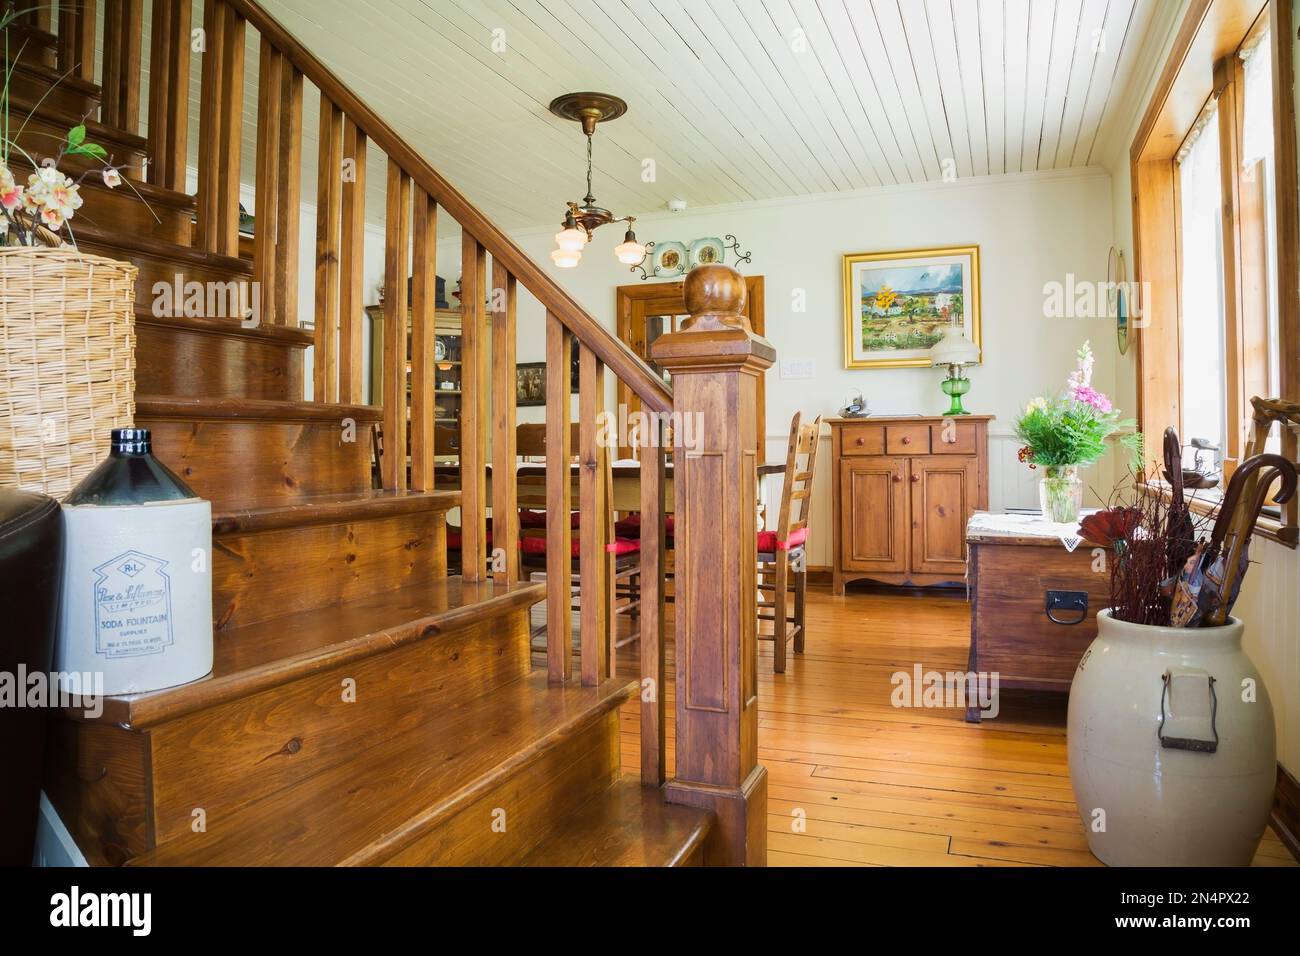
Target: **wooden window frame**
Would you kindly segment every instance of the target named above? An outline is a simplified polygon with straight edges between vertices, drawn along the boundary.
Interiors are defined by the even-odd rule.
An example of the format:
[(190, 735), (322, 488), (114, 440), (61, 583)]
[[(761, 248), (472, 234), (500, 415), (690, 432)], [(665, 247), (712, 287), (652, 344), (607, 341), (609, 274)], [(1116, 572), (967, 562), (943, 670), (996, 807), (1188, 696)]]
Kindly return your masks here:
[[(1182, 312), (1181, 307), (1178, 151), (1202, 114), (1217, 102), (1223, 191), (1223, 261), (1227, 429), (1224, 463), (1225, 481), (1242, 457), (1251, 421), (1250, 397), (1267, 393), (1267, 310), (1270, 297), (1275, 297), (1278, 312), (1281, 398), (1300, 402), (1300, 187), (1297, 182), (1291, 10), (1288, 0), (1192, 0), (1130, 149), (1135, 275), (1142, 291), (1137, 327), (1138, 425), (1150, 439), (1172, 424), (1182, 433)], [(1277, 264), (1275, 289), (1268, 286), (1265, 229), (1267, 210), (1262, 182), (1240, 176), (1244, 86), (1240, 49), (1268, 27), (1275, 99), (1273, 109)], [(1299, 503), (1294, 499), (1285, 506), (1281, 522), (1260, 519), (1260, 531), (1294, 547)], [(1296, 433), (1282, 428), (1283, 454), (1296, 461)]]

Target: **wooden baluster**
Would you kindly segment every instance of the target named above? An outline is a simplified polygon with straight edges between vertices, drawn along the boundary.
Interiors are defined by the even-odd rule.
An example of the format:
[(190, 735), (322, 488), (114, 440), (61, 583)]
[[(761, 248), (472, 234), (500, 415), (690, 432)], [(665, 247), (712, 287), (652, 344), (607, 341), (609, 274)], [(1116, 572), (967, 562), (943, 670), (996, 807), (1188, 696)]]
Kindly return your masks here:
[(604, 365), (584, 343), (580, 348), (580, 407), (579, 418), (580, 510), (584, 517), (580, 525), (580, 616), (581, 678), (584, 685), (597, 685), (611, 675), (610, 634), (610, 586), (607, 520), (610, 508), (606, 476), (606, 451), (597, 441), (598, 418), (604, 409)]
[(238, 255), (240, 165), (243, 118), (244, 41), (245, 21), (229, 5), (216, 0), (210, 0), (205, 15), (206, 46), (204, 57), (201, 98), (199, 190), (199, 220), (203, 247), (213, 252), (233, 257)]
[(517, 502), (515, 413), (516, 407), (516, 280), (501, 263), (493, 260), (491, 299), (492, 305), (492, 370), (493, 468), (492, 499), (494, 555), (500, 550), (502, 557), (502, 573), (493, 575), (495, 579), (513, 583), (519, 580), (519, 519)]
[(571, 595), (572, 585), (571, 532), (572, 488), (570, 465), (573, 452), (571, 445), (570, 359), (572, 336), (556, 315), (548, 312), (546, 320), (546, 468), (548, 521), (546, 567), (547, 595), (547, 655), (549, 680), (554, 683), (566, 682), (572, 675), (572, 630)]
[(640, 435), (640, 502), (641, 506), (639, 595), (640, 673), (643, 690), (647, 685), (653, 688), (653, 699), (647, 701), (643, 691), (640, 716), (641, 736), (641, 777), (643, 785), (658, 787), (666, 780), (665, 716), (664, 597), (665, 538), (664, 519), (665, 458), (662, 447), (663, 430), (659, 419), (647, 409), (645, 413), (650, 420)]
[(96, 0), (66, 0), (59, 5), (58, 63), (60, 71), (78, 79), (94, 83), (97, 13)]
[(151, 36), (149, 124), (150, 160), (147, 179), (150, 183), (178, 191), (186, 189), (186, 170), (189, 124), (189, 101), (191, 38), (191, 4), (182, 0), (153, 0)]
[(105, 0), (101, 105), (101, 121), (133, 133), (139, 130), (139, 93), (141, 85), (141, 54), (143, 31), (143, 0)]
[(651, 348), (654, 359), (672, 374), (675, 415), (698, 416), (704, 427), (678, 431), (699, 436), (697, 445), (674, 450), (676, 576), (674, 601), (676, 678), (675, 773), (663, 790), (668, 800), (713, 810), (719, 823), (705, 845), (705, 862), (714, 865), (763, 865), (766, 860), (766, 771), (757, 761), (756, 591), (757, 377), (774, 362), (775, 352), (766, 340), (753, 334), (743, 313), (746, 291), (743, 277), (729, 266), (713, 265), (694, 268), (685, 279), (685, 305), (693, 317), (680, 331), (659, 337)]
[(254, 256), (254, 282), (260, 284), (259, 297), (262, 304), (262, 321), (269, 325), (282, 324), (285, 320), (276, 313), (280, 300), (277, 294), (277, 265), (279, 244), (280, 182), (280, 159), (282, 124), (282, 91), (283, 73), (288, 63), (263, 36), (260, 47), (256, 157)]
[[(320, 103), (320, 123), (316, 236), (314, 398), (321, 402), (338, 402), (339, 265), (341, 238), (342, 152), (343, 113), (323, 94)], [(402, 432), (395, 439), (385, 423), (385, 444), (401, 449), (405, 448), (405, 357), (403, 353), (399, 370), (403, 373)], [(401, 321), (404, 332), (406, 321), (406, 292), (403, 278)], [(389, 213), (396, 209), (391, 204), (400, 198), (400, 187), (395, 196), (390, 174)], [(394, 241), (393, 228), (402, 225), (402, 217), (389, 219), (389, 242)], [(403, 245), (400, 259), (404, 271), (406, 251)], [(405, 207), (409, 216), (409, 201)], [(392, 292), (391, 284), (385, 290)], [(388, 301), (397, 301), (390, 295)]]
[(411, 359), (411, 490), (430, 491), (435, 488), (435, 450), (434, 446), (436, 407), (434, 351), (436, 336), (436, 261), (437, 205), (425, 191), (417, 187), (414, 191), (413, 234), (413, 267)]
[[(340, 401), (358, 405), (365, 401), (363, 390), (363, 338), (365, 214), (367, 137), (350, 119), (345, 119), (344, 146), (344, 162), (350, 162), (351, 175), (344, 179), (342, 201), (342, 229), (340, 273), (340, 302), (341, 316), (339, 388)], [(379, 383), (372, 383), (372, 390), (378, 395)]]
[(404, 490), (407, 482), (408, 413), (407, 408), (408, 320), (408, 297), (407, 286), (411, 225), (411, 180), (391, 157), (388, 164), (386, 208), (384, 360), (383, 406), (384, 410), (384, 452), (382, 462), (383, 486), (388, 489)]
[(220, 0), (205, 0), (203, 29), (205, 41), (201, 67), (200, 96), (200, 120), (198, 164), (197, 217), (199, 232), (199, 246), (209, 251), (217, 249), (217, 211), (219, 192), (220, 161), (219, 140), (221, 129), (219, 109), (224, 64), (221, 52), (224, 46), (223, 37), (226, 21)]
[(50, 32), (52, 27), (52, 17), (53, 11), (49, 4), (25, 11), (21, 16), (22, 21), (39, 30)]
[(279, 240), (275, 249), (274, 272), (275, 296), (274, 314), (279, 325), (298, 326), (298, 294), (302, 176), (303, 76), (285, 57), (281, 72), (280, 99), (279, 169), (277, 175), (279, 187), (276, 217)]
[(486, 261), (484, 249), (469, 232), (462, 227), (462, 383), (460, 464), (462, 539), (462, 577), (468, 581), (482, 581), (486, 575), (487, 552), (485, 539), (487, 415), (484, 405), (488, 379), (486, 364), (488, 345), (485, 323), (484, 300), (486, 285)]

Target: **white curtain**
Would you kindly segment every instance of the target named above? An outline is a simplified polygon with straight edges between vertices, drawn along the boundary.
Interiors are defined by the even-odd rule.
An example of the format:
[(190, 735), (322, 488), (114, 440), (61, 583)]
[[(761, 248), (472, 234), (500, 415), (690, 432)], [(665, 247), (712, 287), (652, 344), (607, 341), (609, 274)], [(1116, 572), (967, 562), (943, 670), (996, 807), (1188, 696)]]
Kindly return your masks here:
[[(1277, 288), (1276, 222), (1275, 217), (1275, 185), (1272, 58), (1269, 33), (1265, 32), (1254, 46), (1244, 54), (1243, 172), (1263, 176), (1265, 190), (1268, 281), (1268, 340), (1269, 394), (1280, 395), (1280, 346), (1276, 296), (1271, 293)], [(1270, 450), (1279, 443), (1276, 435), (1270, 440)]]
[(1243, 166), (1248, 166), (1261, 159), (1271, 160), (1273, 153), (1273, 128), (1272, 75), (1269, 36), (1266, 32), (1244, 57), (1245, 89), (1243, 127)]
[(1221, 251), (1221, 188), (1217, 115), (1212, 111), (1181, 156), (1179, 172), (1182, 253), (1181, 261), (1182, 349), (1182, 440), (1185, 446), (1193, 438), (1203, 438), (1223, 448), (1225, 436), (1226, 392), (1224, 362), (1224, 334)]

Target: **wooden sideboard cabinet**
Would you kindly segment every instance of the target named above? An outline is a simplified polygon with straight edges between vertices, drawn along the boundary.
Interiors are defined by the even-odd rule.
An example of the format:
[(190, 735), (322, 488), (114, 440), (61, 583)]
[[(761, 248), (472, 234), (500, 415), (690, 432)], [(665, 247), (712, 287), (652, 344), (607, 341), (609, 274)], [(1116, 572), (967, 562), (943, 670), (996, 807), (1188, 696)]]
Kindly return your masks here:
[(926, 586), (963, 580), (966, 570), (965, 524), (974, 512), (988, 509), (988, 424), (992, 416), (970, 415), (952, 418), (913, 416), (830, 419), (834, 510), (833, 590), (838, 596), (850, 580), (869, 579), (888, 584)]

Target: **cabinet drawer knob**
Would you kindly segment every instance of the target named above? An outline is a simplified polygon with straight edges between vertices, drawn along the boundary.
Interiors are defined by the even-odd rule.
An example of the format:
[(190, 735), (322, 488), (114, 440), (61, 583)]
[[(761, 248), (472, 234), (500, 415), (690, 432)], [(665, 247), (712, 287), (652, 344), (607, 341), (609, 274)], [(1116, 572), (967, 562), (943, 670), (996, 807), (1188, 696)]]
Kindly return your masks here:
[(892, 481), (897, 483), (902, 481), (902, 476), (897, 474), (892, 476)]
[(857, 437), (855, 443), (856, 445), (861, 446), (865, 445), (865, 437)]
[(906, 435), (902, 437), (902, 444), (907, 445), (912, 443), (912, 437)]
[(911, 477), (911, 482), (915, 483), (919, 482), (921, 477), (919, 474), (913, 474)]

